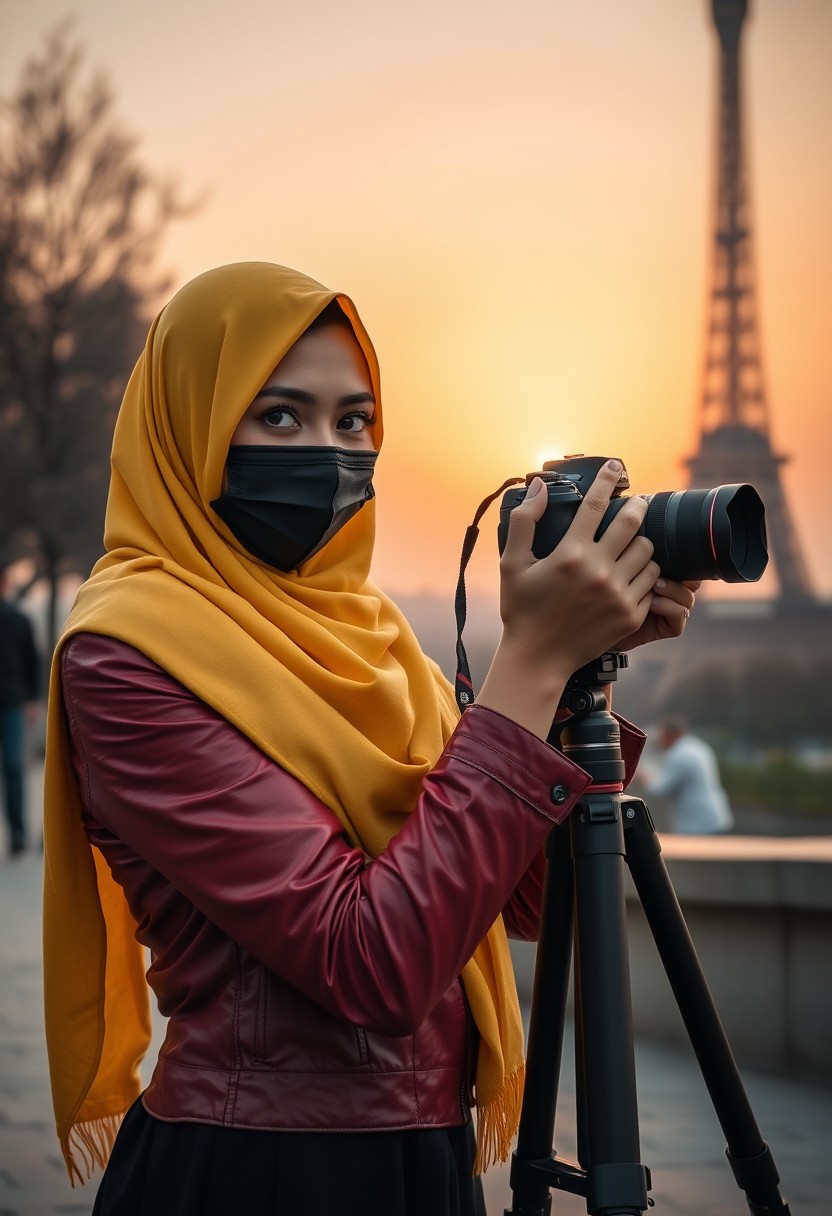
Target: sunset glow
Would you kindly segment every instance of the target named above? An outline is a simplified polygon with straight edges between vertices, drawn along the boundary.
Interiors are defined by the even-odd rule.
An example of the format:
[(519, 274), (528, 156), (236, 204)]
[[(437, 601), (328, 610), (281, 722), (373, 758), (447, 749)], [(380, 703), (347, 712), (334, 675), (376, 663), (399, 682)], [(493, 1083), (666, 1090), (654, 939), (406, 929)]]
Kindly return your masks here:
[[(696, 445), (708, 281), (715, 145), (717, 45), (706, 0), (603, 0), (591, 5), (432, 0), (411, 9), (377, 0), (284, 7), (253, 0), (114, 5), (103, 0), (78, 0), (76, 30), (92, 65), (110, 74), (126, 128), (138, 133), (147, 166), (177, 175), (186, 194), (208, 193), (202, 210), (171, 229), (162, 257), (177, 285), (214, 264), (254, 258), (293, 265), (352, 296), (378, 348), (383, 377), (386, 439), (378, 470), (379, 527), (376, 578), (392, 591), (451, 593), (463, 532), (478, 503), (501, 483), (568, 451), (624, 458), (635, 492), (687, 487), (682, 460)], [(832, 293), (832, 72), (832, 6), (820, 0), (755, 0), (744, 33), (745, 111), (763, 354), (772, 414), (772, 446), (793, 457), (783, 476), (815, 587), (832, 595), (828, 455), (832, 447), (832, 366), (828, 354)], [(66, 12), (64, 2), (2, 0), (1, 91), (10, 92), (22, 61)], [(496, 513), (487, 517), (469, 581), (479, 591), (496, 589)]]

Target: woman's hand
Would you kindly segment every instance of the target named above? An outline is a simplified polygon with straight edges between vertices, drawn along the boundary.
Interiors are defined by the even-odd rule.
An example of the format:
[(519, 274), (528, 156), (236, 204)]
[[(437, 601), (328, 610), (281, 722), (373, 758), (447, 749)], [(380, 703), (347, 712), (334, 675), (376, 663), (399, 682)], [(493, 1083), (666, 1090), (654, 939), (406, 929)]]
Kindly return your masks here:
[(551, 662), (567, 675), (616, 644), (618, 638), (639, 633), (654, 604), (653, 589), (660, 572), (652, 557), (653, 545), (646, 537), (637, 535), (648, 506), (641, 497), (628, 498), (597, 542), (594, 538), (617, 484), (621, 466), (615, 461), (603, 466), (582, 500), (567, 531), (551, 553), (539, 560), (530, 552), (536, 525), (546, 509), (548, 498), (544, 482), (534, 479), (524, 500), (512, 513), (501, 563), (501, 612), (505, 636), (512, 639), (544, 668)]
[(700, 581), (677, 582), (660, 578), (655, 583), (649, 612), (640, 627), (617, 643), (614, 649), (625, 651), (653, 641), (677, 637), (682, 634), (695, 602), (695, 593), (701, 585)]
[(663, 617), (663, 605), (655, 606), (653, 589), (660, 572), (652, 556), (652, 542), (637, 534), (647, 510), (646, 500), (636, 497), (628, 498), (598, 541), (594, 539), (620, 475), (621, 463), (610, 461), (602, 467), (579, 506), (566, 533), (550, 554), (538, 560), (531, 551), (535, 528), (549, 501), (544, 482), (534, 479), (524, 500), (512, 511), (500, 568), (503, 635), (477, 702), (507, 715), (545, 738), (565, 682), (574, 671), (616, 645), (618, 638), (641, 637), (650, 610)]

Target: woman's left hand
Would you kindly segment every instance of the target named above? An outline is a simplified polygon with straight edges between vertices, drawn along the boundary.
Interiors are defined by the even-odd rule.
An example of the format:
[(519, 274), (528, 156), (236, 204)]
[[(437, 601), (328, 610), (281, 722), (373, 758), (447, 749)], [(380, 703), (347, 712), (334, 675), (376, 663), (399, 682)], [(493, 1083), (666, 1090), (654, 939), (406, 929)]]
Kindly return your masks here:
[(700, 581), (677, 582), (659, 577), (654, 587), (650, 611), (639, 629), (619, 642), (616, 649), (625, 651), (653, 641), (681, 636), (695, 602), (695, 593), (701, 585)]

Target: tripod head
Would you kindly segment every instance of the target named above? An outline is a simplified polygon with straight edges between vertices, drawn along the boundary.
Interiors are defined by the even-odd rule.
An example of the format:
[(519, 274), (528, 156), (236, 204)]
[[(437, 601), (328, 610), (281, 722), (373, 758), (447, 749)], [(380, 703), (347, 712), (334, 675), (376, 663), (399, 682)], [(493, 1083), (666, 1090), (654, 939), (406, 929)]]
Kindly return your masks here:
[(589, 773), (592, 779), (588, 793), (620, 793), (623, 789), (625, 769), (621, 753), (620, 728), (610, 711), (607, 690), (609, 685), (617, 680), (618, 671), (629, 666), (628, 656), (617, 651), (608, 651), (575, 672), (568, 681), (561, 698), (553, 725), (547, 737), (549, 743), (560, 748), (567, 757)]

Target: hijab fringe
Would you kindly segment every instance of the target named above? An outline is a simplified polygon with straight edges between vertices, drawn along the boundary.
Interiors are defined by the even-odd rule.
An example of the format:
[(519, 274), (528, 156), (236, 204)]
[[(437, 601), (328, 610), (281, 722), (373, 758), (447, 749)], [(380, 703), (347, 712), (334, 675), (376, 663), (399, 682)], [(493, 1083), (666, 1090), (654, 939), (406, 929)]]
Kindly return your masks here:
[(475, 1175), (483, 1174), (491, 1164), (507, 1161), (519, 1123), (525, 1078), (525, 1066), (521, 1063), (518, 1069), (506, 1078), (500, 1092), (489, 1103), (477, 1106), (477, 1127), (476, 1152), (473, 1171)]
[(104, 1169), (111, 1154), (115, 1139), (124, 1116), (123, 1113), (107, 1115), (93, 1120), (80, 1121), (73, 1124), (65, 1136), (60, 1136), (60, 1145), (72, 1187), (78, 1183), (82, 1185), (91, 1178), (96, 1166)]

